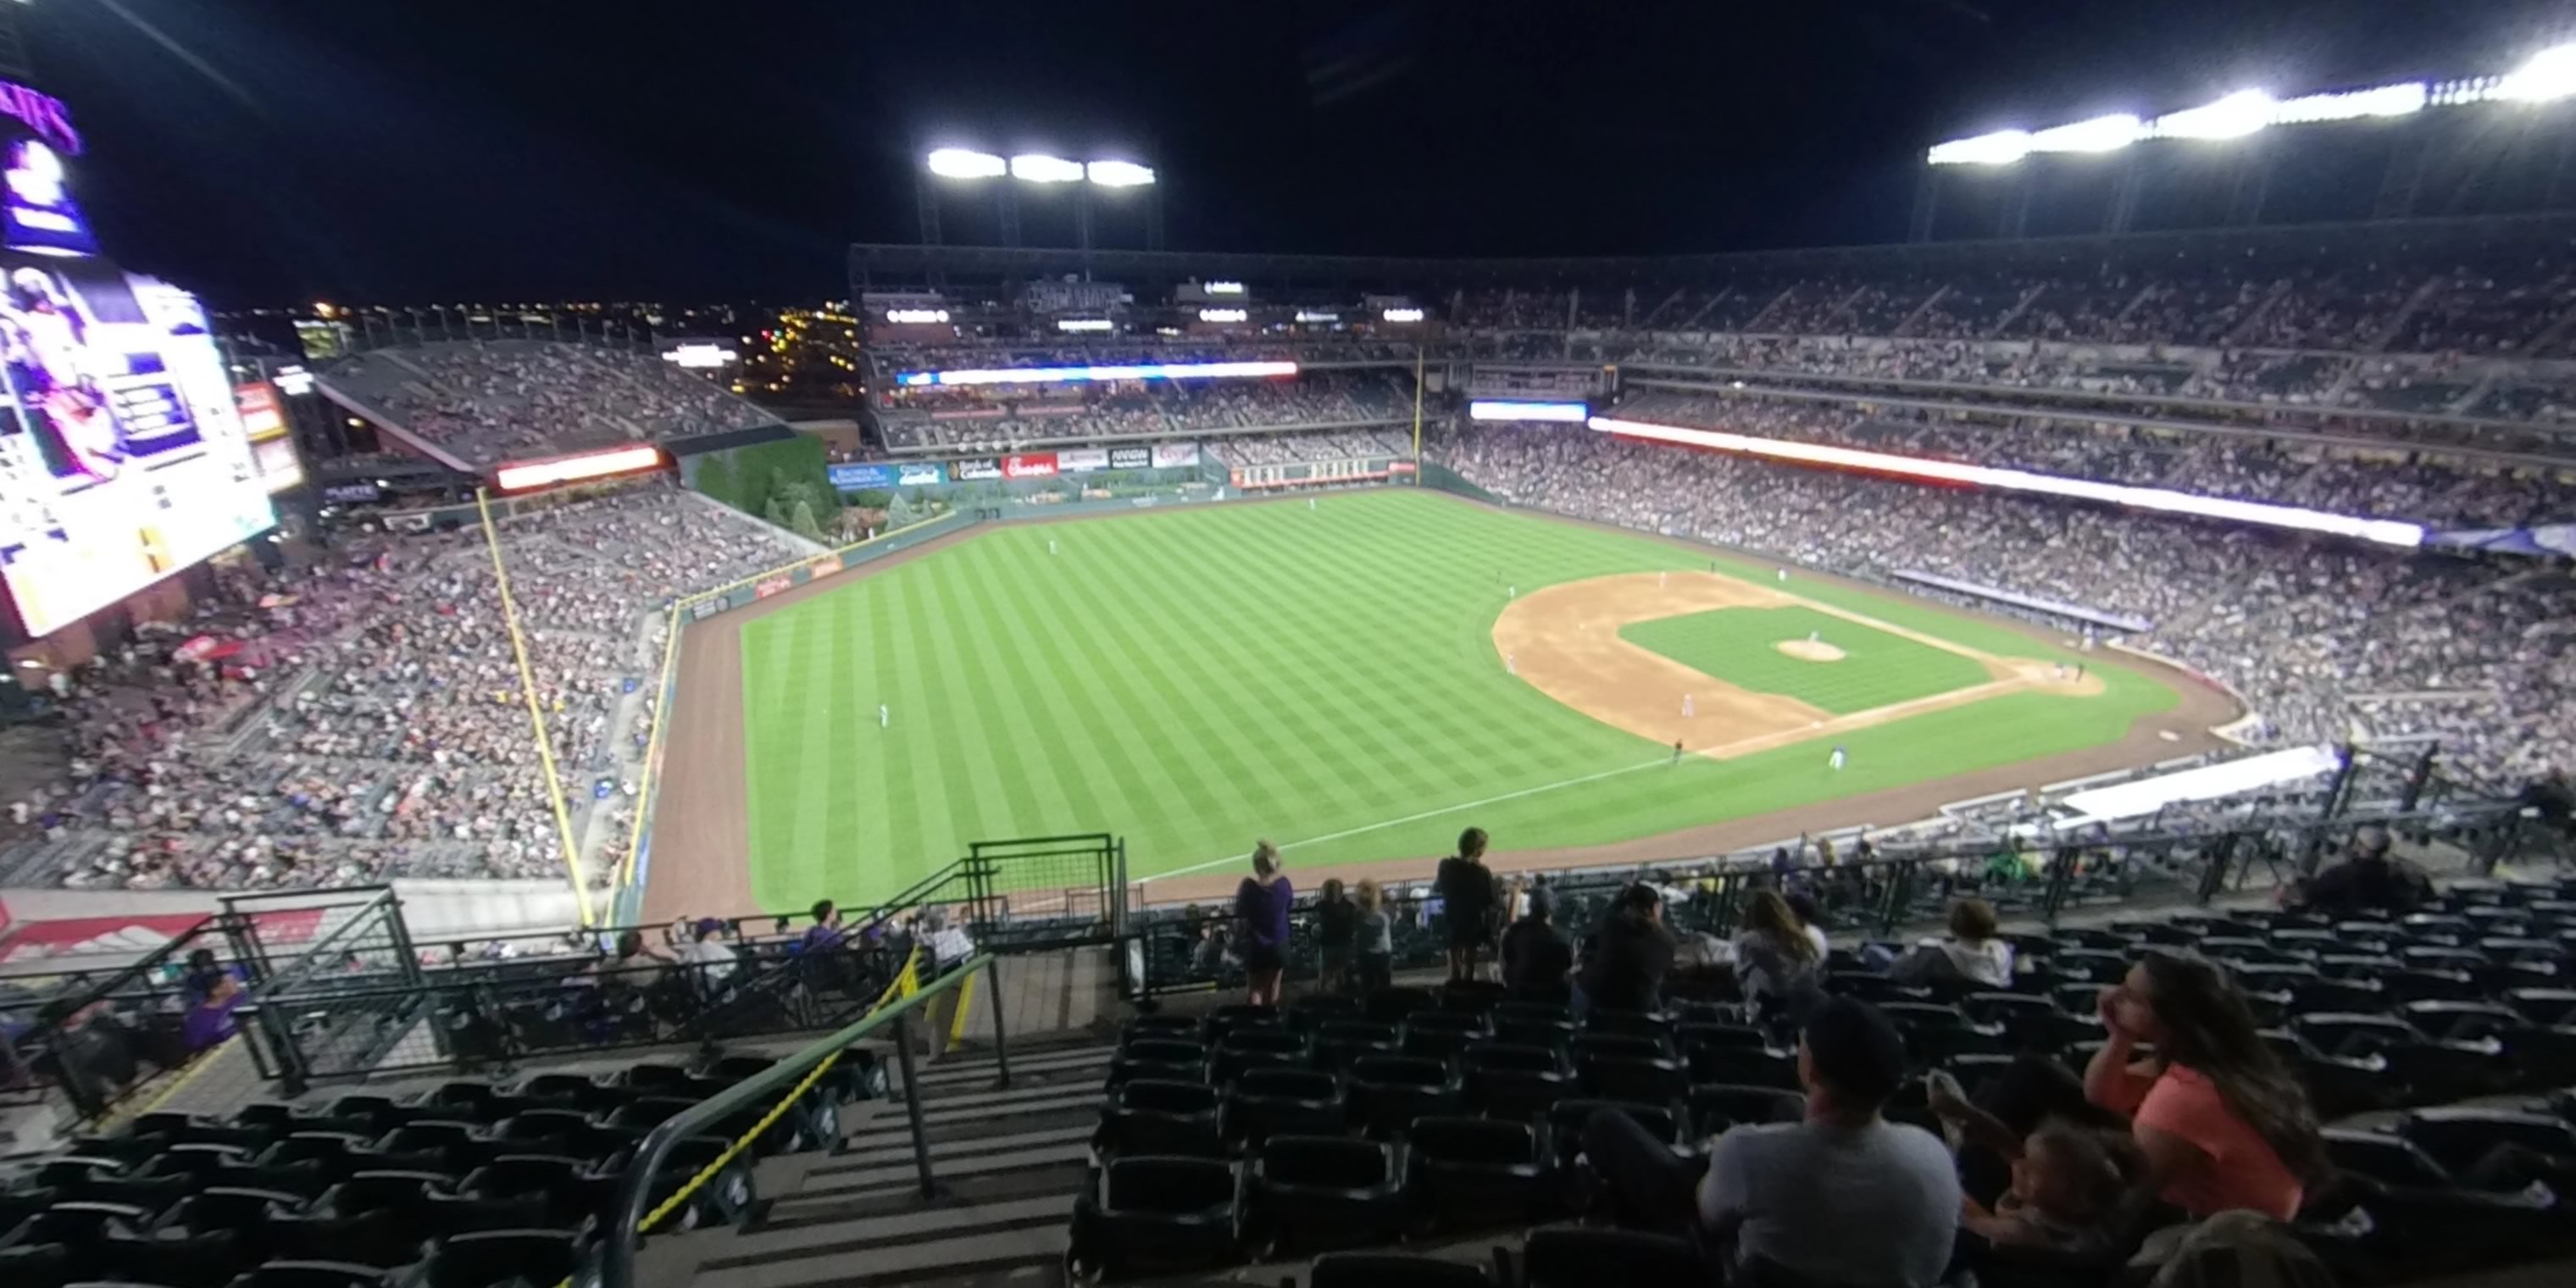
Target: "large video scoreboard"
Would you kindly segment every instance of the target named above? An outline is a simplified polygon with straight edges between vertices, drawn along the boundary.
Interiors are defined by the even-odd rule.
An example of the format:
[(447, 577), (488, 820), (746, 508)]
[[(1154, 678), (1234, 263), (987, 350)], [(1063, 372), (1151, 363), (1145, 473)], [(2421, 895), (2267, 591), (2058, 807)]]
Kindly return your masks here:
[(82, 149), (68, 111), (59, 101), (27, 87), (0, 80), (0, 577), (29, 635), (47, 634), (273, 526), (273, 512), (204, 311), (189, 293), (155, 279), (125, 272), (103, 257), (74, 196), (70, 162)]

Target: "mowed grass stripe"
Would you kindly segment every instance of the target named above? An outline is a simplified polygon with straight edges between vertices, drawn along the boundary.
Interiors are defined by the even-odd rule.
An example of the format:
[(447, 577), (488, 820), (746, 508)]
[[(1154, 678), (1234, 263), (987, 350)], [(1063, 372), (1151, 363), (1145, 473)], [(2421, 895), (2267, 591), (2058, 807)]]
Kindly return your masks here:
[[(1854, 713), (1989, 682), (1994, 678), (1975, 660), (1809, 607), (1727, 608), (1630, 623), (1619, 628), (1622, 639), (1746, 690), (1792, 697), (1837, 714)], [(1840, 661), (1817, 662), (1790, 656), (1777, 646), (1811, 639), (1844, 650)]]
[[(1439, 853), (1470, 822), (1489, 827), (1506, 848), (1592, 844), (1646, 835), (2116, 739), (2137, 713), (2175, 700), (2152, 681), (2096, 657), (2113, 691), (2098, 700), (2029, 694), (1850, 734), (1851, 767), (1838, 776), (1823, 768), (1827, 744), (1800, 744), (1736, 761), (1658, 765), (1663, 749), (1564, 708), (1503, 671), (1489, 634), (1506, 592), (1613, 573), (1709, 567), (1685, 547), (1398, 492), (1329, 494), (1320, 504), (1198, 506), (1088, 523), (989, 527), (958, 547), (860, 579), (761, 621), (746, 638), (746, 706), (756, 814), (793, 814), (810, 794), (791, 759), (832, 761), (812, 839), (754, 818), (755, 883), (769, 906), (883, 897), (956, 857), (970, 841), (1082, 827), (1127, 837), (1133, 876), (1239, 854), (1257, 834), (1286, 842), (1365, 828), (1296, 853), (1300, 865)], [(2003, 655), (2048, 656), (2045, 644), (1894, 600), (1791, 580), (1788, 590)], [(1381, 828), (1388, 820), (1533, 789), (1513, 800)], [(895, 728), (873, 736), (880, 695), (894, 706)], [(1627, 772), (1559, 790), (1554, 786), (1613, 769)], [(804, 745), (807, 725), (827, 731), (817, 749)]]

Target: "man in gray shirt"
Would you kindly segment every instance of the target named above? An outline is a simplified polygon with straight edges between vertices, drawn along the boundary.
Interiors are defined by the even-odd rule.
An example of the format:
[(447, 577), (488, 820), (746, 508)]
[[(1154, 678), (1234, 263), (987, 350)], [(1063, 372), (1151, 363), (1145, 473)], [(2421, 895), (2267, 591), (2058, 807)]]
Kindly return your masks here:
[(1902, 1036), (1874, 1006), (1838, 997), (1815, 1009), (1801, 1034), (1798, 1066), (1807, 1101), (1802, 1122), (1738, 1126), (1711, 1141), (1705, 1173), (1692, 1186), (1692, 1166), (1621, 1113), (1606, 1110), (1586, 1125), (1585, 1150), (1625, 1222), (1654, 1226), (1695, 1223), (1706, 1238), (1733, 1238), (1736, 1265), (1766, 1264), (1816, 1284), (1930, 1288), (1949, 1263), (1962, 1196), (1950, 1154), (1938, 1138), (1914, 1126), (1888, 1123), (1879, 1112), (1906, 1075)]

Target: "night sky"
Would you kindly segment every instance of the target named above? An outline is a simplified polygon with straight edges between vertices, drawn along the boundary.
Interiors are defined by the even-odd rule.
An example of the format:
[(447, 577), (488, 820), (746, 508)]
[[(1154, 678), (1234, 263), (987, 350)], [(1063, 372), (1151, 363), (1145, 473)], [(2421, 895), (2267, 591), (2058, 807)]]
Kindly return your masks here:
[[(2248, 85), (2291, 91), (2506, 69), (2536, 47), (2576, 37), (2565, 5), (2534, 0), (1793, 0), (1789, 3), (1336, 4), (1216, 0), (1162, 3), (833, 0), (664, 3), (659, 0), (39, 0), (23, 11), (38, 85), (67, 100), (89, 143), (75, 182), (112, 256), (200, 290), (218, 305), (553, 299), (807, 300), (842, 294), (847, 243), (915, 239), (914, 158), (934, 144), (1133, 157), (1159, 168), (1169, 248), (1407, 254), (1602, 254), (1891, 240), (1901, 236), (1921, 148), (1943, 136), (2190, 105)], [(989, 204), (962, 197), (944, 206), (949, 242), (996, 240)], [(1023, 205), (1024, 242), (1069, 244), (1070, 217), (1036, 198)], [(1102, 214), (1102, 244), (1141, 244), (1133, 209)]]

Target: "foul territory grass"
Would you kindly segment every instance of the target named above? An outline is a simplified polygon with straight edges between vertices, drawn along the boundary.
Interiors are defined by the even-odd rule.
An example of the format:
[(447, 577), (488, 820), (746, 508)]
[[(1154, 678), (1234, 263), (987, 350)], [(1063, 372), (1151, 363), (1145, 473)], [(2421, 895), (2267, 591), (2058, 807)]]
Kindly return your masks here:
[[(1823, 745), (1801, 744), (1722, 763), (1686, 758), (1557, 704), (1504, 671), (1489, 632), (1512, 591), (1614, 573), (1712, 567), (1711, 557), (1688, 548), (1400, 491), (1327, 495), (1314, 510), (1299, 502), (1203, 506), (1074, 523), (992, 526), (956, 547), (864, 577), (743, 628), (752, 876), (761, 907), (885, 897), (961, 855), (976, 840), (1108, 830), (1128, 839), (1131, 877), (1231, 868), (1260, 836), (1285, 844), (1296, 867), (1443, 853), (1463, 825), (1485, 826), (1503, 850), (1608, 843), (2103, 744), (2177, 697), (2145, 675), (2091, 658), (2109, 691), (2093, 699), (2021, 692), (1835, 737), (1851, 754), (1845, 771), (1827, 771)], [(1792, 578), (1789, 591), (2003, 656), (2069, 657), (2022, 634), (1937, 612), (1916, 601)], [(1854, 624), (1831, 618), (1761, 642), (1819, 632), (1849, 650)], [(1773, 586), (1769, 570), (1719, 557), (1717, 569)], [(1961, 659), (1928, 648), (1901, 665), (1945, 668)]]

